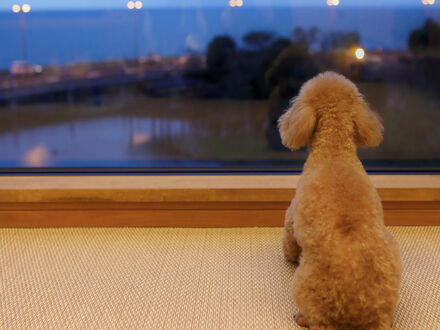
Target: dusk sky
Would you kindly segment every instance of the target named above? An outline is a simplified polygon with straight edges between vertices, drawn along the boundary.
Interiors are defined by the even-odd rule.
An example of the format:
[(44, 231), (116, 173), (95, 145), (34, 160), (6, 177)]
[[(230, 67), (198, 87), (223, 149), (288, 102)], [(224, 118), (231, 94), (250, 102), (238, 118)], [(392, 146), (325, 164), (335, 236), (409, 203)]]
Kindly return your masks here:
[[(90, 9), (94, 8), (107, 9), (125, 8), (127, 1), (123, 0), (1, 0), (0, 5), (0, 10), (10, 10), (11, 6), (16, 3), (20, 4), (29, 3), (34, 10), (59, 9)], [(198, 7), (220, 7), (228, 5), (229, 0), (143, 0), (144, 8), (167, 8)], [(405, 7), (423, 7), (421, 0), (340, 0), (340, 4), (338, 8), (357, 6)], [(327, 0), (244, 0), (244, 6), (241, 8), (260, 6), (325, 6)], [(430, 7), (439, 7), (440, 0), (437, 0), (436, 4)]]

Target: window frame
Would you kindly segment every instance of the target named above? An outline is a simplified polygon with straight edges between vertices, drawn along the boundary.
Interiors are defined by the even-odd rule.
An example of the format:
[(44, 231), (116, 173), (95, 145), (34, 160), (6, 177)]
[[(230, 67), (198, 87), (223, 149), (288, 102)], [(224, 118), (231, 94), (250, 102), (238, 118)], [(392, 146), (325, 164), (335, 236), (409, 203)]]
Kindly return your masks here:
[[(171, 174), (165, 175), (91, 175), (0, 176), (0, 227), (117, 227), (121, 226), (152, 227), (253, 227), (282, 226), (285, 212), (294, 194), (299, 174), (278, 174), (269, 175), (220, 175), (216, 174), (182, 175)], [(377, 188), (383, 204), (386, 224), (418, 226), (423, 225), (440, 225), (440, 174), (422, 175), (399, 175), (376, 174), (369, 176)]]

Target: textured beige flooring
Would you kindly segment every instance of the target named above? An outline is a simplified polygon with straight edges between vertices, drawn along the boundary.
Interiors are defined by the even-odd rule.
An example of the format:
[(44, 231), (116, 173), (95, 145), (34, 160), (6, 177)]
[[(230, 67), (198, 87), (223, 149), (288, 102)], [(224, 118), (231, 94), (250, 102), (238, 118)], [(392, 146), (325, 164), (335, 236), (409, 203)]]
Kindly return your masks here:
[[(289, 290), (294, 268), (283, 260), (280, 248), (281, 228), (206, 229), (106, 228), (68, 229), (0, 229), (0, 330), (39, 329), (262, 329), (297, 329), (293, 321), (295, 310)], [(394, 329), (428, 330), (440, 328), (440, 227), (390, 227), (391, 232), (400, 240), (405, 267), (401, 299), (395, 319)]]

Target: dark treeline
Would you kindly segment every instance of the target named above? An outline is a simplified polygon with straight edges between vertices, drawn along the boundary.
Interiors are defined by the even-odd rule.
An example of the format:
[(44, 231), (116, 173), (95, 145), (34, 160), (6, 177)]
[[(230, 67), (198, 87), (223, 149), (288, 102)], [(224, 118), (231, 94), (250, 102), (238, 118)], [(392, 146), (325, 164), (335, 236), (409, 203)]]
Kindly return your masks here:
[(352, 66), (355, 61), (353, 57), (354, 49), (360, 45), (360, 35), (356, 32), (336, 32), (323, 34), (316, 28), (305, 29), (295, 28), (289, 38), (280, 38), (269, 32), (263, 31), (251, 31), (243, 37), (243, 47), (238, 47), (236, 42), (229, 36), (217, 36), (208, 45), (206, 56), (206, 69), (199, 74), (202, 81), (197, 91), (198, 97), (219, 98), (237, 98), (269, 99), (268, 126), (266, 130), (267, 140), (271, 149), (284, 149), (280, 141), (277, 126), (277, 119), (287, 107), (291, 98), (297, 94), (303, 82), (320, 72), (331, 68), (351, 77), (354, 71)]
[[(428, 19), (423, 26), (411, 32), (408, 38), (408, 48), (410, 52), (406, 57), (402, 51), (393, 57), (385, 56), (376, 61), (356, 61), (353, 50), (362, 45), (361, 38), (358, 32), (346, 32), (336, 31), (324, 33), (315, 27), (305, 29), (298, 27), (293, 30), (289, 38), (279, 37), (269, 31), (252, 31), (245, 35), (240, 46), (228, 35), (215, 36), (208, 45), (206, 53), (206, 69), (202, 71), (188, 72), (187, 75), (197, 79), (201, 82), (195, 96), (206, 98), (246, 98), (261, 99), (270, 97), (274, 93), (291, 95), (296, 93), (303, 82), (317, 73), (327, 70), (333, 70), (341, 73), (356, 81), (396, 81), (431, 85), (439, 80), (440, 36), (440, 26), (434, 21)], [(394, 65), (389, 65), (391, 57)]]
[(428, 19), (423, 26), (418, 29), (413, 30), (408, 37), (408, 47), (414, 56), (411, 60), (408, 60), (406, 64), (410, 69), (411, 77), (409, 82), (425, 89), (431, 90), (438, 94), (440, 93), (440, 26), (435, 21)]
[(297, 94), (302, 84), (317, 73), (328, 70), (336, 71), (355, 81), (392, 82), (409, 83), (413, 86), (436, 91), (439, 87), (440, 73), (440, 26), (435, 22), (428, 19), (423, 26), (411, 32), (408, 38), (408, 51), (377, 51), (372, 53), (372, 57), (364, 61), (357, 60), (354, 56), (354, 50), (362, 45), (359, 32), (337, 32), (324, 33), (317, 28), (304, 29), (297, 27), (292, 32), (290, 38), (277, 37), (274, 33), (263, 31), (252, 31), (245, 35), (241, 47), (230, 36), (216, 36), (208, 45), (206, 56), (206, 68), (201, 72), (188, 72), (188, 76), (196, 77), (200, 81), (194, 95), (201, 98), (269, 99), (269, 124), (266, 131), (267, 139), (272, 149), (282, 149), (277, 128), (277, 121), (279, 117), (288, 106), (290, 99)]
[[(354, 32), (349, 33), (337, 32), (322, 36), (317, 28), (306, 29), (295, 28), (290, 38), (277, 37), (273, 33), (265, 31), (251, 31), (243, 37), (243, 46), (239, 48), (235, 41), (229, 36), (217, 36), (208, 45), (206, 56), (207, 66), (205, 71), (198, 76), (204, 80), (198, 92), (200, 97), (256, 98), (260, 99), (268, 97), (274, 89), (286, 86), (290, 89), (298, 88), (302, 82), (322, 70), (330, 64), (341, 66), (340, 71), (344, 71), (343, 62), (334, 58), (337, 52), (360, 44), (360, 38), (358, 33)], [(329, 55), (325, 57), (313, 55), (311, 50), (318, 46)]]

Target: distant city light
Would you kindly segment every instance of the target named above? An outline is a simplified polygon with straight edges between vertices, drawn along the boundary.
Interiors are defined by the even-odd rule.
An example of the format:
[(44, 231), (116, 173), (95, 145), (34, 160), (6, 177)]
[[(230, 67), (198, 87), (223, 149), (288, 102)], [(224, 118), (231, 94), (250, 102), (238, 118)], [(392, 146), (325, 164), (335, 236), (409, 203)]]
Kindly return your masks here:
[(338, 6), (340, 4), (340, 0), (327, 0), (327, 5), (330, 6)]
[(22, 10), (21, 9), (20, 5), (16, 4), (15, 3), (12, 7), (12, 10), (14, 13), (18, 13)]
[(229, 2), (229, 6), (234, 7), (242, 7), (243, 5), (243, 0), (230, 0)]
[(31, 6), (28, 4), (23, 4), (21, 8), (24, 13), (27, 13), (31, 11)]
[(17, 4), (14, 4), (11, 8), (14, 13), (18, 13), (22, 11), (25, 13), (27, 13), (31, 11), (31, 6), (29, 4), (25, 4), (21, 6)]
[(127, 8), (131, 10), (134, 9), (141, 9), (143, 6), (143, 2), (138, 0), (139, 1), (128, 1), (127, 4)]
[(421, 0), (422, 4), (427, 5), (434, 5), (436, 0)]
[(130, 10), (135, 8), (135, 2), (133, 1), (128, 1), (127, 4), (127, 8), (130, 9)]
[(143, 5), (142, 1), (136, 1), (135, 3), (135, 7), (136, 9), (140, 9), (144, 6)]
[(355, 51), (355, 56), (358, 60), (362, 60), (365, 56), (365, 50), (362, 48), (357, 48)]

